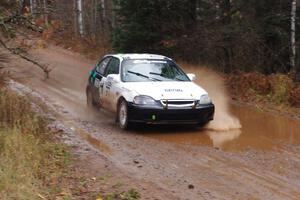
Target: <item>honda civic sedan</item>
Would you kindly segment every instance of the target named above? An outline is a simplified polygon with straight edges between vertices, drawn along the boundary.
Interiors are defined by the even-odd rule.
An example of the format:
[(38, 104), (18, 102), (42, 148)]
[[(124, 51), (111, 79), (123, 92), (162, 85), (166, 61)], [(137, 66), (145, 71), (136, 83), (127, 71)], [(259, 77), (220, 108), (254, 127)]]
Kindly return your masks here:
[(90, 73), (86, 89), (87, 103), (89, 107), (98, 107), (116, 113), (116, 121), (122, 129), (127, 129), (133, 124), (137, 123), (158, 124), (197, 124), (202, 126), (212, 120), (213, 120), (215, 107), (207, 92), (201, 87), (193, 82), (197, 77), (193, 74), (187, 74), (171, 59), (165, 56), (149, 54), (114, 54), (104, 56), (96, 65)]

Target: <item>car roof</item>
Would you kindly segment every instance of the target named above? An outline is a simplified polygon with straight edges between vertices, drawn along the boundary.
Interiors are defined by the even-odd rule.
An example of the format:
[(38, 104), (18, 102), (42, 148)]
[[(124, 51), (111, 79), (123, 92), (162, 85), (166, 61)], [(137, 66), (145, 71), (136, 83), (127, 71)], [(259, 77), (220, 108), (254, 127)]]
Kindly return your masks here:
[(110, 56), (112, 56), (120, 58), (121, 60), (136, 59), (158, 59), (171, 60), (173, 60), (167, 57), (162, 55), (152, 54), (147, 54), (145, 53), (141, 54), (133, 53), (131, 54), (110, 54), (105, 56), (105, 57)]

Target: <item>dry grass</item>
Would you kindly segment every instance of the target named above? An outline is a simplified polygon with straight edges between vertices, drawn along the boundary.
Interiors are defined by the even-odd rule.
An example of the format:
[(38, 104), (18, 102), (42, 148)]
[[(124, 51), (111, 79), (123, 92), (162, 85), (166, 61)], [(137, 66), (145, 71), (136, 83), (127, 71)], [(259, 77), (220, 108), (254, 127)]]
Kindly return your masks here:
[(24, 133), (42, 133), (46, 131), (46, 124), (44, 120), (36, 115), (32, 110), (31, 105), (25, 98), (18, 95), (8, 90), (0, 90), (0, 127), (13, 129), (14, 128), (18, 128)]
[(4, 67), (5, 63), (9, 62), (8, 61), (8, 57), (7, 54), (6, 54), (0, 50), (0, 68), (3, 67)]
[(56, 46), (61, 46), (66, 49), (79, 53), (86, 56), (87, 58), (94, 59), (98, 59), (107, 54), (112, 52), (112, 50), (107, 39), (104, 39), (104, 41), (98, 41), (94, 39), (90, 38), (91, 39), (83, 38), (77, 38), (73, 36), (72, 35), (72, 34), (65, 33), (63, 34), (53, 34), (53, 35), (49, 40), (53, 42)]
[(1, 142), (1, 152), (0, 156), (1, 160), (0, 169), (1, 167), (0, 176), (0, 195), (1, 199), (37, 199), (39, 194), (43, 196), (43, 189), (39, 187), (42, 183), (36, 176), (38, 171), (41, 166), (43, 155), (42, 150), (37, 139), (31, 135), (23, 134), (18, 128), (13, 130), (3, 130), (0, 132)]
[(2, 71), (3, 68), (5, 68), (5, 64), (8, 62), (8, 58), (7, 54), (3, 53), (0, 48), (0, 87), (3, 87), (5, 84), (5, 78), (6, 76), (5, 72)]
[(57, 184), (51, 184), (52, 180), (56, 180), (64, 173), (63, 169), (69, 161), (69, 155), (63, 146), (54, 142), (52, 138), (53, 133), (49, 132), (45, 120), (36, 115), (32, 110), (30, 102), (25, 98), (4, 89), (0, 89), (0, 175), (0, 200), (17, 199), (31, 200), (38, 199), (55, 199), (55, 196), (61, 191), (57, 189)]
[[(235, 75), (230, 75), (227, 82), (232, 95), (240, 98), (244, 101), (252, 102), (259, 101), (265, 101), (274, 104), (274, 105), (293, 106), (293, 104), (291, 101), (291, 95), (296, 85), (289, 76), (282, 74), (273, 74), (268, 76), (255, 72), (249, 73), (242, 73)], [(296, 94), (293, 100), (298, 101)]]

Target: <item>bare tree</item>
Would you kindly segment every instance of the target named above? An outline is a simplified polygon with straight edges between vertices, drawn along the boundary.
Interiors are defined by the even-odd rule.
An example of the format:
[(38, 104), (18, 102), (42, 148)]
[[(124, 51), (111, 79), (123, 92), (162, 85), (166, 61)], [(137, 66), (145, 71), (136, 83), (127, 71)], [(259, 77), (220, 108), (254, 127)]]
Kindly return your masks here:
[(30, 0), (30, 11), (33, 17), (34, 15), (35, 17), (37, 5), (37, 0)]
[(50, 73), (52, 69), (51, 69), (46, 65), (42, 64), (26, 55), (20, 52), (15, 48), (11, 48), (7, 46), (5, 42), (0, 38), (0, 44), (3, 48), (7, 50), (11, 53), (18, 56), (19, 57), (37, 66), (41, 69), (42, 69), (45, 75), (45, 79), (48, 79), (49, 77), (49, 73)]
[(78, 17), (77, 15), (78, 21), (78, 25), (80, 36), (83, 37), (84, 35), (84, 25), (83, 10), (83, 4), (82, 0), (77, 0), (77, 7)]
[(48, 24), (48, 11), (47, 4), (47, 0), (43, 0), (43, 11), (44, 9), (43, 13), (44, 11), (44, 16), (45, 24)]
[(297, 6), (297, 2), (296, 0), (292, 0), (291, 17), (291, 51), (290, 62), (292, 70), (292, 74), (294, 75), (294, 79), (296, 79), (297, 74), (296, 59), (296, 41), (295, 37), (296, 33), (296, 16)]
[(78, 22), (77, 18), (78, 20), (77, 14), (78, 16), (77, 4), (77, 0), (74, 0), (73, 4), (73, 8), (74, 12), (73, 11), (74, 15), (73, 23), (74, 27), (73, 25), (74, 29), (74, 32), (75, 36), (78, 36), (78, 25), (77, 20)]
[(101, 0), (102, 12), (103, 18), (107, 17), (106, 16), (106, 1), (105, 0)]
[(34, 12), (33, 1), (35, 0), (30, 0), (30, 11), (32, 15)]

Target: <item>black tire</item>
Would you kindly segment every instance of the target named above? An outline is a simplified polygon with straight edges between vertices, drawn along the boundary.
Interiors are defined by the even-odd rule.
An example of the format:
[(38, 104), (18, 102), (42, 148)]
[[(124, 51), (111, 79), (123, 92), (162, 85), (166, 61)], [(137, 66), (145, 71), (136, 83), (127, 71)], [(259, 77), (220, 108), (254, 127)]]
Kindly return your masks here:
[(95, 103), (93, 97), (93, 95), (90, 89), (87, 89), (86, 93), (87, 99), (87, 104), (88, 108), (94, 109), (96, 104)]
[(203, 128), (204, 127), (210, 122), (208, 121), (206, 122), (201, 122), (197, 123), (197, 127)]
[(128, 130), (131, 126), (131, 124), (129, 120), (130, 118), (128, 111), (128, 109), (127, 102), (123, 99), (121, 99), (118, 105), (117, 120), (120, 128), (124, 130)]

